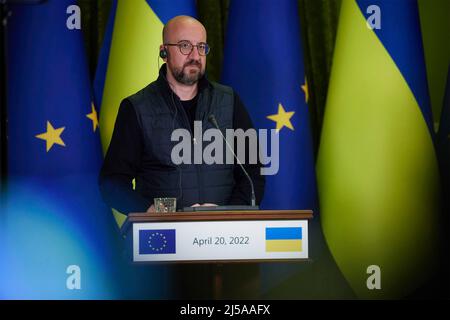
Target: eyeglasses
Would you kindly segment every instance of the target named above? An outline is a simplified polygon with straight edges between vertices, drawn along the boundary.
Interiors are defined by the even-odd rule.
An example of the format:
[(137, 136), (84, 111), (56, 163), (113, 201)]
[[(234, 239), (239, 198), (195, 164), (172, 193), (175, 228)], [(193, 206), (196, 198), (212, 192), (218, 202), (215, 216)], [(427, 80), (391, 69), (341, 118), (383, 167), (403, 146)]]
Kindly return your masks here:
[(183, 55), (190, 55), (194, 47), (198, 47), (197, 48), (199, 55), (204, 56), (208, 54), (210, 50), (210, 48), (207, 43), (201, 42), (196, 45), (193, 45), (190, 41), (186, 40), (182, 40), (176, 44), (173, 44), (167, 43), (163, 45), (168, 46), (177, 46)]

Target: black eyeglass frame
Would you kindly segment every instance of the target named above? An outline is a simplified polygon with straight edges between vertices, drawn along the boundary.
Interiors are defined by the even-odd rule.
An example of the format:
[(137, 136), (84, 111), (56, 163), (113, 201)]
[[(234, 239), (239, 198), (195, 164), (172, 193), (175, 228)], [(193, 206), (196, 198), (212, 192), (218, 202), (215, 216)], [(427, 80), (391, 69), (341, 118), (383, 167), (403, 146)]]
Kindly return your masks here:
[[(188, 40), (182, 40), (175, 44), (173, 43), (166, 43), (162, 45), (167, 46), (177, 46), (179, 49), (181, 54), (186, 55), (186, 56), (191, 54), (195, 46), (196, 48), (197, 46), (197, 51), (200, 56), (205, 56), (210, 52), (210, 48), (208, 44), (204, 42), (201, 42), (195, 45), (193, 44)], [(189, 53), (183, 53), (182, 48), (182, 44), (189, 44), (191, 47)], [(206, 46), (205, 47), (205, 52), (203, 55), (200, 51), (200, 47), (198, 47), (202, 45)]]

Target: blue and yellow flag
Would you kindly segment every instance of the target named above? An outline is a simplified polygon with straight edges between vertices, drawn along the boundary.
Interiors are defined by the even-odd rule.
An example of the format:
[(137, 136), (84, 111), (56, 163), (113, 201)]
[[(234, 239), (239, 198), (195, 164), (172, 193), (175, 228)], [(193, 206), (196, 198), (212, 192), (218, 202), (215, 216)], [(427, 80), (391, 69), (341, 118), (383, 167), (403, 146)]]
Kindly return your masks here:
[[(433, 141), (433, 125), (428, 93), (417, 2), (413, 0), (343, 0), (342, 4), (317, 165), (320, 204), (323, 230), (329, 247), (339, 267), (357, 295), (366, 298), (396, 298), (406, 296), (425, 283), (433, 271), (435, 260), (437, 229), (436, 223), (439, 211), (439, 183), (438, 166)], [(381, 290), (370, 290), (368, 284), (373, 279), (368, 268), (373, 265), (380, 267)]]
[[(159, 47), (162, 42), (162, 32), (164, 24), (177, 15), (183, 15), (196, 16), (195, 0), (177, 0), (173, 1), (159, 0), (115, 0), (113, 4), (101, 54), (96, 75), (95, 86), (95, 94), (96, 100), (101, 105), (100, 118), (100, 132), (104, 154), (108, 148), (120, 103), (123, 99), (135, 93), (146, 86), (157, 78), (159, 65), (161, 61), (159, 57)], [(118, 224), (122, 225), (126, 217), (114, 210), (114, 215)]]
[(117, 228), (99, 194), (97, 179), (102, 159), (96, 107), (92, 100), (90, 81), (81, 29), (77, 29), (77, 8), (72, 0), (50, 0), (41, 5), (11, 5), (7, 36), (8, 94), (8, 144), (7, 148), (8, 174), (5, 238), (2, 250), (5, 258), (0, 264), (0, 298), (25, 299), (98, 299), (121, 298), (121, 279), (126, 280), (126, 274), (121, 272), (121, 252)]
[(231, 1), (228, 22), (227, 41), (224, 55), (223, 82), (232, 86), (244, 102), (257, 129), (277, 129), (279, 140), (279, 171), (274, 175), (266, 176), (265, 194), (260, 208), (269, 209), (317, 209), (317, 195), (311, 131), (309, 122), (308, 97), (308, 88), (303, 59), (297, 3), (293, 1), (251, 1)]
[(302, 227), (267, 227), (265, 231), (266, 248), (266, 252), (302, 252)]
[[(317, 194), (312, 141), (309, 118), (308, 102), (309, 94), (303, 59), (297, 1), (287, 0), (275, 1), (267, 0), (249, 0), (245, 1), (231, 1), (230, 3), (222, 79), (224, 83), (233, 87), (245, 105), (256, 129), (276, 129), (279, 141), (279, 171), (274, 175), (267, 175), (264, 198), (260, 206), (263, 209), (312, 209), (317, 212)], [(261, 265), (261, 292), (268, 292), (297, 272), (303, 269), (293, 265), (281, 264), (273, 265)]]

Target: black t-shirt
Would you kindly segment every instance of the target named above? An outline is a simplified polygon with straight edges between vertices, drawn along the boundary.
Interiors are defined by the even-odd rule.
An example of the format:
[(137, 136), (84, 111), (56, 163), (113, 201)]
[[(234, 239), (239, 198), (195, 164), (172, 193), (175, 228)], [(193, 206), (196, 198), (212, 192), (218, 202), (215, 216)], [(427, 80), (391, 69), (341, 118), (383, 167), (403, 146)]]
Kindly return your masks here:
[(181, 101), (182, 106), (184, 110), (185, 110), (189, 120), (189, 122), (191, 126), (191, 129), (193, 132), (195, 117), (197, 106), (198, 95), (196, 95), (193, 99), (184, 101)]

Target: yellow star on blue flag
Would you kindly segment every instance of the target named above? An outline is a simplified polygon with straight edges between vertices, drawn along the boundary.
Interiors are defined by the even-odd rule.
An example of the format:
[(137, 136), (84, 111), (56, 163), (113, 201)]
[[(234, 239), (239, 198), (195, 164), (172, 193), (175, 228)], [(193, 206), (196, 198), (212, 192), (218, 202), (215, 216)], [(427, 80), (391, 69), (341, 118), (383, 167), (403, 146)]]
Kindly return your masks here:
[(47, 152), (51, 149), (54, 144), (59, 144), (57, 145), (65, 146), (65, 144), (61, 137), (62, 132), (64, 131), (65, 127), (63, 127), (55, 129), (49, 121), (47, 121), (47, 131), (41, 134), (36, 135), (35, 137), (46, 141), (46, 150)]
[(279, 103), (278, 106), (278, 113), (276, 114), (267, 116), (267, 118), (275, 122), (276, 122), (276, 129), (278, 133), (283, 127), (286, 127), (292, 130), (294, 130), (294, 128), (290, 120), (292, 116), (293, 116), (295, 112), (294, 111), (286, 112), (281, 103)]
[(309, 91), (307, 79), (305, 76), (305, 81), (304, 85), (301, 86), (302, 89), (305, 95), (305, 102), (308, 103), (309, 101)]
[(97, 112), (93, 103), (91, 103), (91, 113), (85, 116), (91, 120), (92, 120), (93, 126), (94, 133), (99, 125)]

